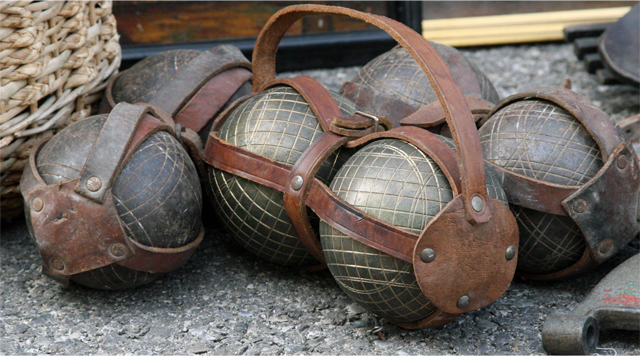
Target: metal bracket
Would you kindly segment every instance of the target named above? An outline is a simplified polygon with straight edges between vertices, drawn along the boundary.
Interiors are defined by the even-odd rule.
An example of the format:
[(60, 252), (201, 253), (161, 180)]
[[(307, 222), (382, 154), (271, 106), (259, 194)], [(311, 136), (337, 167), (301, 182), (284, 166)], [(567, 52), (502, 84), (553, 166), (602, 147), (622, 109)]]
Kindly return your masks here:
[(546, 351), (551, 354), (593, 354), (597, 346), (599, 337), (599, 329), (615, 329), (640, 330), (640, 281), (638, 277), (638, 271), (640, 271), (640, 253), (627, 260), (612, 271), (596, 286), (582, 303), (568, 314), (554, 314), (547, 319), (542, 330), (542, 342)]

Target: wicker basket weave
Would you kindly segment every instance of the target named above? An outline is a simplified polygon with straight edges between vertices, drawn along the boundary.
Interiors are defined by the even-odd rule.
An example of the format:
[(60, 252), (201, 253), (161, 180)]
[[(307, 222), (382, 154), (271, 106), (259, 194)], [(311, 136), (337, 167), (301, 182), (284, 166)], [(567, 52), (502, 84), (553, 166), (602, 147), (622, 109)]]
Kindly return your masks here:
[(0, 189), (1, 218), (6, 221), (22, 213), (22, 199), (19, 189), (19, 181), (31, 148), (41, 139), (52, 136), (57, 130), (91, 114), (92, 109), (97, 107), (107, 80), (119, 69), (121, 54), (111, 0), (99, 1), (11, 1), (3, 0), (0, 4)]

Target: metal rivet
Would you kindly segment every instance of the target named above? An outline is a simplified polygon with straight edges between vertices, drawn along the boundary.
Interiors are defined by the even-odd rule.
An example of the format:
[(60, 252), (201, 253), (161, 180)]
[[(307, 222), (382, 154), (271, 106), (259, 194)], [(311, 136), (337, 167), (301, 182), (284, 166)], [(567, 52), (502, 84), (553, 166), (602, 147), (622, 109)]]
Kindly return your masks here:
[(605, 240), (599, 244), (598, 249), (601, 254), (606, 254), (610, 252), (613, 246), (613, 244), (611, 240), (607, 239)]
[(463, 295), (458, 300), (456, 306), (461, 309), (468, 307), (470, 303), (470, 297), (467, 295)]
[(43, 209), (44, 205), (44, 203), (41, 197), (35, 197), (32, 201), (32, 208), (34, 211), (39, 212)]
[(581, 213), (585, 211), (587, 207), (587, 203), (582, 199), (577, 199), (573, 204), (573, 208), (577, 213)]
[(291, 185), (292, 189), (296, 191), (300, 190), (304, 182), (304, 181), (302, 177), (303, 176), (297, 175), (293, 177), (291, 181)]
[(484, 203), (482, 198), (478, 196), (474, 196), (471, 201), (472, 208), (477, 212), (483, 211)]
[(125, 246), (121, 243), (113, 243), (115, 244), (111, 245), (110, 250), (111, 254), (112, 254), (117, 257), (121, 257), (125, 255), (126, 251), (126, 250)]
[(95, 192), (99, 190), (102, 186), (102, 182), (100, 178), (96, 177), (92, 177), (88, 179), (86, 185), (89, 190), (93, 192)]
[(64, 262), (60, 259), (58, 258), (52, 258), (50, 261), (50, 266), (55, 269), (58, 270), (64, 270), (65, 266)]
[(420, 256), (421, 260), (426, 263), (430, 263), (431, 262), (435, 259), (436, 255), (435, 251), (433, 249), (429, 248), (426, 248), (421, 251)]
[(619, 169), (623, 169), (627, 167), (628, 163), (628, 157), (625, 155), (620, 155), (617, 159), (617, 165)]
[(513, 259), (516, 255), (516, 248), (513, 246), (509, 246), (506, 250), (505, 254), (505, 258), (509, 261)]

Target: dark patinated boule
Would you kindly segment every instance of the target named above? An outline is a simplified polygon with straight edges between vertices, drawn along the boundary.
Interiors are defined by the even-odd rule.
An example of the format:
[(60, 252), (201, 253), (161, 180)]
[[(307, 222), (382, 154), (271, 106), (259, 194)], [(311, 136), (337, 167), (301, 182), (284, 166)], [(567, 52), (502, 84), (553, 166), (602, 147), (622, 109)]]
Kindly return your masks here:
[(155, 92), (164, 86), (178, 71), (182, 67), (194, 58), (198, 56), (201, 52), (196, 50), (171, 50), (152, 55), (145, 58), (138, 62), (130, 68), (122, 72), (114, 81), (112, 91), (113, 98), (116, 103), (123, 102), (133, 103), (144, 102), (149, 102)]
[[(197, 173), (194, 165), (184, 149), (172, 135), (165, 131), (160, 131), (153, 134), (139, 146), (125, 165), (112, 187), (113, 200), (121, 223), (127, 236), (143, 245), (161, 248), (174, 248), (181, 247), (195, 240), (200, 232), (200, 220), (202, 201), (202, 194)], [(78, 178), (108, 115), (96, 115), (80, 121), (62, 130), (44, 145), (39, 151), (36, 157), (36, 168), (46, 184), (53, 184)], [(100, 268), (72, 275), (71, 280), (83, 285), (100, 289), (122, 289), (135, 287), (159, 278), (160, 274), (137, 271), (115, 264), (111, 264)], [(24, 209), (27, 213), (27, 223), (31, 222), (29, 209)]]
[[(453, 199), (453, 193), (446, 177), (437, 164), (422, 151), (411, 144), (399, 139), (381, 139), (368, 144), (352, 155), (337, 173), (329, 186), (337, 195), (353, 206), (381, 220), (419, 235), (431, 219)], [(320, 222), (321, 243), (329, 269), (340, 286), (351, 298), (370, 311), (393, 322), (408, 323), (419, 321), (434, 312), (436, 308), (423, 293), (418, 284), (412, 264), (365, 245), (349, 237), (325, 223)], [(487, 170), (486, 176), (488, 193), (506, 203), (506, 197), (496, 178)], [(454, 148), (452, 139), (441, 138)]]
[[(218, 215), (237, 241), (251, 252), (266, 260), (284, 265), (306, 266), (318, 263), (301, 242), (285, 211), (283, 193), (271, 188), (208, 166), (209, 178), (214, 199), (213, 205)], [(277, 86), (248, 99), (232, 112), (218, 133), (219, 137), (233, 145), (292, 167), (306, 149), (324, 133), (315, 115), (302, 96), (293, 89), (286, 86)], [(344, 153), (331, 155), (322, 165), (316, 177), (327, 183), (344, 158)], [(356, 109), (355, 105), (349, 100), (336, 93), (331, 93), (344, 116), (352, 115)], [(314, 226), (318, 220), (316, 216)]]
[[(485, 159), (511, 171), (535, 179), (565, 186), (580, 186), (586, 183), (597, 174), (603, 164), (598, 145), (578, 120), (568, 112), (552, 102), (536, 99), (530, 99), (514, 102), (497, 111), (480, 129), (479, 133)], [(518, 263), (518, 269), (523, 272), (535, 274), (542, 274), (555, 272), (571, 266), (582, 257), (586, 244), (583, 236), (578, 227), (569, 217), (552, 214), (512, 205), (512, 210), (517, 220), (520, 233), (520, 243)], [(509, 195), (508, 187), (504, 187)]]
[[(364, 110), (389, 118), (396, 128), (401, 120), (421, 107), (436, 101), (437, 97), (423, 70), (405, 49), (400, 46), (395, 48), (377, 57), (363, 67), (354, 78), (344, 84), (341, 90), (342, 94), (353, 101)], [(465, 95), (476, 97), (495, 104), (500, 100), (498, 93), (489, 79), (470, 61), (454, 48), (434, 42), (430, 42), (446, 62)]]

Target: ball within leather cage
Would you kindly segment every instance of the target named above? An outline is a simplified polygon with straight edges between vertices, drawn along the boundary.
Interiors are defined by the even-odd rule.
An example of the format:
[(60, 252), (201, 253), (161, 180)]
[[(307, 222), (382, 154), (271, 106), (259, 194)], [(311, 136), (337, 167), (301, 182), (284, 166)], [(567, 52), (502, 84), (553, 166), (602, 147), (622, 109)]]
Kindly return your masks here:
[(117, 71), (121, 61), (121, 51), (111, 0), (95, 1), (21, 1), (8, 1), (0, 3), (0, 46), (3, 50), (0, 58), (0, 182), (1, 220), (9, 220), (22, 213), (23, 201), (18, 184), (30, 152), (37, 141), (50, 137), (60, 128), (91, 115), (102, 95), (103, 90), (109, 77)]
[[(252, 94), (234, 103), (217, 118), (206, 146), (203, 160), (211, 166), (284, 192), (286, 211), (302, 242), (322, 265), (324, 260), (320, 244), (308, 220), (307, 208), (311, 208), (323, 221), (360, 242), (413, 264), (416, 277), (421, 289), (438, 310), (426, 318), (414, 323), (399, 323), (403, 328), (436, 327), (446, 324), (462, 313), (484, 307), (499, 298), (508, 288), (515, 271), (517, 257), (507, 258), (504, 251), (518, 247), (518, 232), (514, 217), (506, 206), (486, 193), (484, 165), (475, 124), (462, 92), (445, 63), (432, 46), (418, 34), (394, 20), (339, 7), (314, 5), (298, 5), (285, 8), (272, 16), (259, 35), (253, 55), (254, 80)], [(436, 92), (447, 122), (451, 129), (457, 151), (452, 150), (449, 146), (427, 130), (409, 126), (378, 132), (378, 128), (390, 129), (390, 121), (367, 113), (358, 113), (349, 117), (343, 117), (327, 90), (314, 79), (304, 76), (287, 79), (275, 79), (275, 56), (279, 42), (291, 25), (300, 18), (318, 13), (349, 16), (372, 24), (386, 31), (411, 54), (425, 72)], [(445, 174), (454, 192), (454, 198), (425, 228), (421, 234), (413, 234), (370, 216), (343, 201), (325, 185), (313, 177), (325, 158), (340, 147), (356, 147), (379, 138), (397, 138), (412, 143), (435, 161)], [(275, 85), (289, 85), (302, 95), (316, 115), (325, 133), (307, 149), (293, 167), (278, 163), (226, 143), (217, 136), (217, 132), (231, 111), (247, 98)], [(423, 262), (421, 252), (428, 248), (433, 249), (438, 257), (431, 262)], [(429, 115), (429, 111), (417, 110), (415, 117)]]
[(497, 104), (487, 116), (486, 121), (500, 110), (511, 104), (527, 100), (536, 100), (545, 101), (565, 110), (580, 124), (597, 145), (603, 164), (592, 179), (581, 185), (568, 185), (554, 184), (517, 173), (492, 163), (488, 166), (500, 180), (506, 193), (510, 204), (541, 212), (569, 218), (576, 224), (583, 236), (586, 247), (581, 257), (574, 263), (557, 271), (548, 273), (520, 273), (524, 278), (538, 280), (559, 280), (577, 276), (594, 268), (618, 252), (640, 232), (640, 224), (638, 216), (638, 203), (640, 196), (640, 170), (638, 158), (621, 130), (614, 125), (607, 115), (582, 96), (566, 88), (546, 87), (538, 87), (529, 92), (512, 95)]

